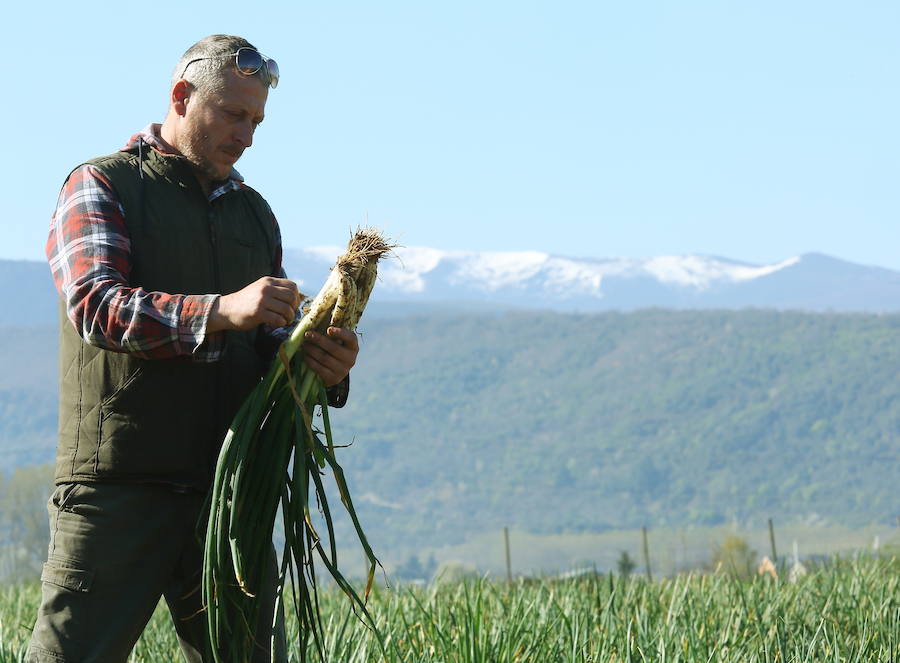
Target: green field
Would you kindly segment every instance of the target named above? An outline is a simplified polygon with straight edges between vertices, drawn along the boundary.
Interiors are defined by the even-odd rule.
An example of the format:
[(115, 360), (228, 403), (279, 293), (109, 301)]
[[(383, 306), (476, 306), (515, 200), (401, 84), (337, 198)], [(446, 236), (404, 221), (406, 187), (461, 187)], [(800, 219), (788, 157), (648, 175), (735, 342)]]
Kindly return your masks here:
[[(900, 561), (895, 557), (835, 559), (793, 582), (766, 577), (740, 580), (725, 573), (686, 574), (650, 583), (637, 576), (592, 575), (572, 580), (520, 580), (511, 585), (478, 579), (428, 586), (376, 591), (369, 604), (385, 639), (383, 655), (376, 638), (351, 616), (344, 595), (326, 591), (322, 604), (329, 660), (342, 663), (385, 662), (498, 663), (583, 663), (639, 661), (700, 662), (796, 661), (881, 663), (896, 662), (900, 656)], [(40, 592), (35, 584), (0, 589), (0, 663), (21, 661)], [(159, 609), (135, 649), (130, 661), (155, 662), (181, 660), (166, 611)], [(299, 646), (292, 645), (291, 661), (299, 661)]]

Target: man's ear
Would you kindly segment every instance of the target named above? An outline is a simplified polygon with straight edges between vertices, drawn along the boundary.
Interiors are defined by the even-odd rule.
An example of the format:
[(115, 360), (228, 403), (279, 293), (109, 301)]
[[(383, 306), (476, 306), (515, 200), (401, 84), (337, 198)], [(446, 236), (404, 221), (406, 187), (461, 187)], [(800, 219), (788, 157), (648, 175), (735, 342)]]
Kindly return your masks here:
[(175, 83), (172, 89), (170, 101), (175, 112), (180, 116), (186, 115), (186, 106), (192, 90), (192, 86), (186, 80), (182, 79)]

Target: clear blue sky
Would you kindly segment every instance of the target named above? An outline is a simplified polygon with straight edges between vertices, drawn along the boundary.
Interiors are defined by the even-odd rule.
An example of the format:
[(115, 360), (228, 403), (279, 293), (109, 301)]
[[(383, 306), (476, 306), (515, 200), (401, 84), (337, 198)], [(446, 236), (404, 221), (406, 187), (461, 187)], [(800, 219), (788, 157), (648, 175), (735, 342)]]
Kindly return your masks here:
[(6, 78), (2, 175), (4, 258), (42, 259), (47, 223), (64, 176), (81, 160), (116, 150), (132, 132), (164, 116), (171, 68), (194, 40), (216, 31), (241, 34), (279, 62), (283, 82), (269, 97), (266, 120), (237, 168), (273, 204), (288, 247), (342, 243), (351, 227), (367, 219), (407, 244), (449, 249), (540, 250), (571, 256), (643, 256), (700, 252), (762, 263), (816, 250), (857, 262), (900, 269), (899, 2), (882, 2), (390, 2), (173, 2), (15, 3), (4, 10)]

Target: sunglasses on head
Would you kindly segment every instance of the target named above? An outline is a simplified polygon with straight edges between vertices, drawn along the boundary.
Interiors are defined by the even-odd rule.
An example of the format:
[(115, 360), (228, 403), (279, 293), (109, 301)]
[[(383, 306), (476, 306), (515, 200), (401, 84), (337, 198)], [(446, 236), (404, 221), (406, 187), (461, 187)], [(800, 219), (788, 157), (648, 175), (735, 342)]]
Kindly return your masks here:
[(277, 63), (272, 59), (249, 47), (241, 47), (235, 53), (223, 55), (202, 57), (193, 59), (186, 64), (181, 76), (182, 79), (187, 69), (191, 64), (203, 60), (234, 57), (236, 71), (242, 76), (252, 76), (265, 67), (269, 85), (273, 88), (277, 87), (279, 79), (279, 72)]

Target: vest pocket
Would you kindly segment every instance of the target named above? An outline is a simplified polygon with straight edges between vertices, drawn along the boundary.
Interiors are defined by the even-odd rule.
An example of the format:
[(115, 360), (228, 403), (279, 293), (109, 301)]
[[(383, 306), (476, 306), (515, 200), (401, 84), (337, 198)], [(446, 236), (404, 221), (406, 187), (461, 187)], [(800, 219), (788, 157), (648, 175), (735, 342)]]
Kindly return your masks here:
[[(270, 275), (271, 268), (270, 264), (260, 259), (261, 252), (258, 244), (244, 236), (239, 236), (222, 232), (218, 246), (218, 254), (221, 267), (222, 281), (221, 285), (224, 294), (231, 294), (262, 277)], [(244, 275), (238, 280), (234, 279), (230, 274), (239, 274)], [(228, 271), (225, 267), (237, 268), (234, 272)]]
[(114, 407), (116, 402), (127, 389), (138, 379), (142, 372), (142, 366), (136, 366), (124, 379), (108, 396), (101, 401), (99, 412), (98, 439), (93, 465), (94, 473), (100, 472), (101, 460), (101, 452), (104, 442), (104, 428), (109, 429), (109, 425), (105, 425), (108, 418), (113, 415), (115, 411)]
[(178, 360), (147, 360), (101, 406), (95, 474), (112, 479), (148, 481), (194, 485), (207, 473), (207, 450), (211, 442), (209, 417), (213, 404), (213, 394), (210, 388), (213, 366)]
[(113, 392), (102, 401), (101, 406), (101, 410), (115, 401), (139, 376), (142, 372), (142, 367), (137, 365), (125, 378), (113, 391)]
[(274, 248), (270, 237), (271, 215), (262, 215), (251, 202), (246, 192), (232, 192), (212, 204), (216, 210), (215, 221), (219, 230), (218, 256), (221, 266), (222, 281), (220, 285), (224, 294), (234, 292), (262, 277), (272, 275), (272, 264)]

